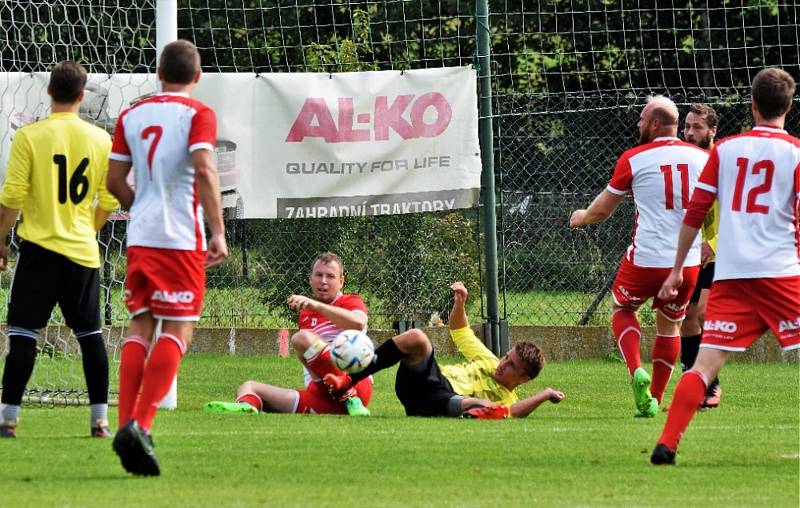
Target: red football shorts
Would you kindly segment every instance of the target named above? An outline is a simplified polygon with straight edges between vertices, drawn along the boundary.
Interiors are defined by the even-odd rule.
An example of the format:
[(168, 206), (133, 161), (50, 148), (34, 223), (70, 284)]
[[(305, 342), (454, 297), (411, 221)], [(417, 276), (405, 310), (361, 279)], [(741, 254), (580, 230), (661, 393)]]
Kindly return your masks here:
[[(347, 411), (343, 403), (331, 396), (325, 384), (320, 381), (313, 381), (303, 390), (298, 390), (299, 398), (295, 413), (326, 414), (347, 414)], [(368, 377), (356, 383), (355, 388), (360, 399), (366, 407), (369, 403), (371, 398), (373, 385), (371, 377)]]
[(200, 317), (204, 295), (205, 281), (205, 271), (204, 266), (205, 252), (137, 247), (128, 247), (127, 252), (128, 269), (125, 284), (125, 301), (131, 316), (150, 311), (154, 318), (178, 321), (197, 321)]
[(706, 347), (731, 351), (744, 351), (768, 330), (772, 330), (783, 350), (800, 349), (800, 277), (784, 277), (782, 278), (736, 279), (715, 281), (712, 287), (707, 306), (701, 347)]
[(675, 299), (671, 301), (665, 301), (657, 298), (657, 294), (670, 272), (671, 268), (650, 268), (637, 266), (629, 261), (623, 255), (612, 290), (612, 297), (615, 303), (620, 306), (637, 308), (650, 298), (653, 298), (652, 308), (659, 309), (669, 320), (678, 321), (685, 317), (686, 310), (698, 278), (700, 266), (684, 267), (683, 272), (683, 282)]

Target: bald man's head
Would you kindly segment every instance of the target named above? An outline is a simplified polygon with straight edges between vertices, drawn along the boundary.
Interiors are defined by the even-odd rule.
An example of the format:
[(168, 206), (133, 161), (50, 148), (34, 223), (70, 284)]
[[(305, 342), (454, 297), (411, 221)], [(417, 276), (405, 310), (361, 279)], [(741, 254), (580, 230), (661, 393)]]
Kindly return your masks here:
[(644, 144), (653, 141), (655, 138), (665, 136), (677, 137), (677, 132), (679, 116), (678, 109), (673, 101), (663, 96), (651, 96), (641, 113), (638, 125), (640, 134), (640, 143)]

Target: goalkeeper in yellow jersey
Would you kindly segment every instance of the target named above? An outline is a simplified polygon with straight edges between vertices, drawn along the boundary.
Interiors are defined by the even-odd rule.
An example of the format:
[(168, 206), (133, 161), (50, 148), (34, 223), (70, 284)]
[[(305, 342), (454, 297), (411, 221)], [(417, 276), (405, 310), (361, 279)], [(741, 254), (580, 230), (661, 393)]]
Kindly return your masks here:
[(22, 396), (33, 370), (37, 349), (38, 330), (45, 327), (56, 302), (79, 343), (91, 407), (90, 432), (93, 437), (110, 437), (107, 419), (108, 379), (108, 358), (101, 333), (99, 303), (99, 278), (100, 256), (96, 233), (118, 203), (105, 187), (111, 141), (107, 132), (80, 119), (77, 114), (83, 97), (88, 74), (80, 64), (63, 60), (52, 69), (47, 91), (52, 100), (50, 117), (17, 130), (13, 139), (5, 182), (0, 197), (0, 268), (6, 269), (8, 253), (6, 239), (20, 212), (22, 216), (16, 233), (20, 241), (7, 315), (9, 346), (2, 379), (2, 420), (0, 424), (0, 437), (15, 437)]
[(465, 309), (468, 291), (460, 281), (450, 286), (454, 294), (454, 305), (449, 317), (450, 335), (466, 361), (455, 365), (439, 366), (429, 339), (421, 330), (413, 329), (394, 337), (376, 348), (373, 362), (364, 370), (356, 374), (326, 375), (324, 381), (334, 393), (344, 391), (357, 382), (376, 372), (399, 363), (396, 378), (395, 391), (408, 416), (442, 416), (496, 419), (508, 417), (526, 417), (545, 401), (559, 402), (565, 397), (562, 392), (547, 388), (530, 397), (520, 400), (515, 390), (519, 386), (535, 378), (544, 365), (544, 358), (540, 349), (533, 343), (526, 341), (518, 342), (503, 358), (497, 358), (475, 335), (470, 328)]
[[(702, 237), (701, 258), (702, 266), (695, 289), (687, 308), (686, 317), (681, 326), (681, 365), (684, 372), (691, 368), (697, 356), (703, 329), (706, 305), (714, 277), (715, 257), (719, 219), (719, 205), (716, 201), (707, 214), (701, 230)], [(688, 142), (710, 151), (714, 146), (718, 123), (717, 115), (714, 109), (704, 104), (692, 104), (684, 122), (684, 138)], [(719, 405), (722, 391), (717, 377), (709, 385), (700, 408), (714, 408)]]

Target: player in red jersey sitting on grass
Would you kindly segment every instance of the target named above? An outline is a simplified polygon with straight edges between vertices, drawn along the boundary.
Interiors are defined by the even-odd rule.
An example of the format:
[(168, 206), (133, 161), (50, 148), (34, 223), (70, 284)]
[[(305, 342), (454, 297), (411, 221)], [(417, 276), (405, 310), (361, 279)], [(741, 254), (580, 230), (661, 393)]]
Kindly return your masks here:
[(291, 295), (287, 302), (291, 308), (299, 310), (298, 320), (299, 330), (291, 338), (292, 345), (304, 367), (304, 389), (299, 390), (275, 386), (256, 381), (247, 381), (238, 387), (236, 402), (211, 401), (205, 405), (205, 411), (212, 412), (256, 413), (260, 411), (281, 413), (349, 414), (353, 416), (369, 416), (369, 411), (366, 407), (372, 395), (372, 378), (367, 377), (353, 387), (334, 397), (321, 380), (327, 374), (341, 374), (340, 370), (331, 362), (330, 344), (341, 331), (352, 329), (366, 331), (368, 318), (366, 305), (358, 295), (341, 293), (345, 282), (343, 262), (335, 253), (327, 252), (320, 255), (314, 260), (309, 278), (313, 298), (301, 295)]

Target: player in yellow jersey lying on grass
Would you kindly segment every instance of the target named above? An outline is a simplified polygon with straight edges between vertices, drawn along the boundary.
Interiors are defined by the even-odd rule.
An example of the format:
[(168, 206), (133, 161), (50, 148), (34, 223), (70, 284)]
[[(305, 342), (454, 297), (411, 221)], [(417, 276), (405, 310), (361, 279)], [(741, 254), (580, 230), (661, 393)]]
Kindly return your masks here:
[(535, 378), (544, 366), (544, 358), (540, 349), (533, 343), (526, 341), (519, 342), (502, 358), (496, 357), (475, 335), (469, 326), (465, 308), (468, 292), (463, 283), (457, 282), (451, 285), (455, 298), (449, 321), (451, 337), (467, 361), (458, 364), (439, 366), (429, 339), (421, 330), (412, 329), (385, 342), (376, 349), (373, 363), (357, 374), (327, 375), (323, 379), (333, 392), (343, 392), (359, 381), (376, 372), (400, 363), (396, 376), (395, 391), (408, 416), (443, 416), (494, 419), (509, 417), (525, 417), (546, 401), (559, 402), (565, 397), (562, 392), (547, 388), (530, 397), (520, 400), (515, 390), (519, 386)]

